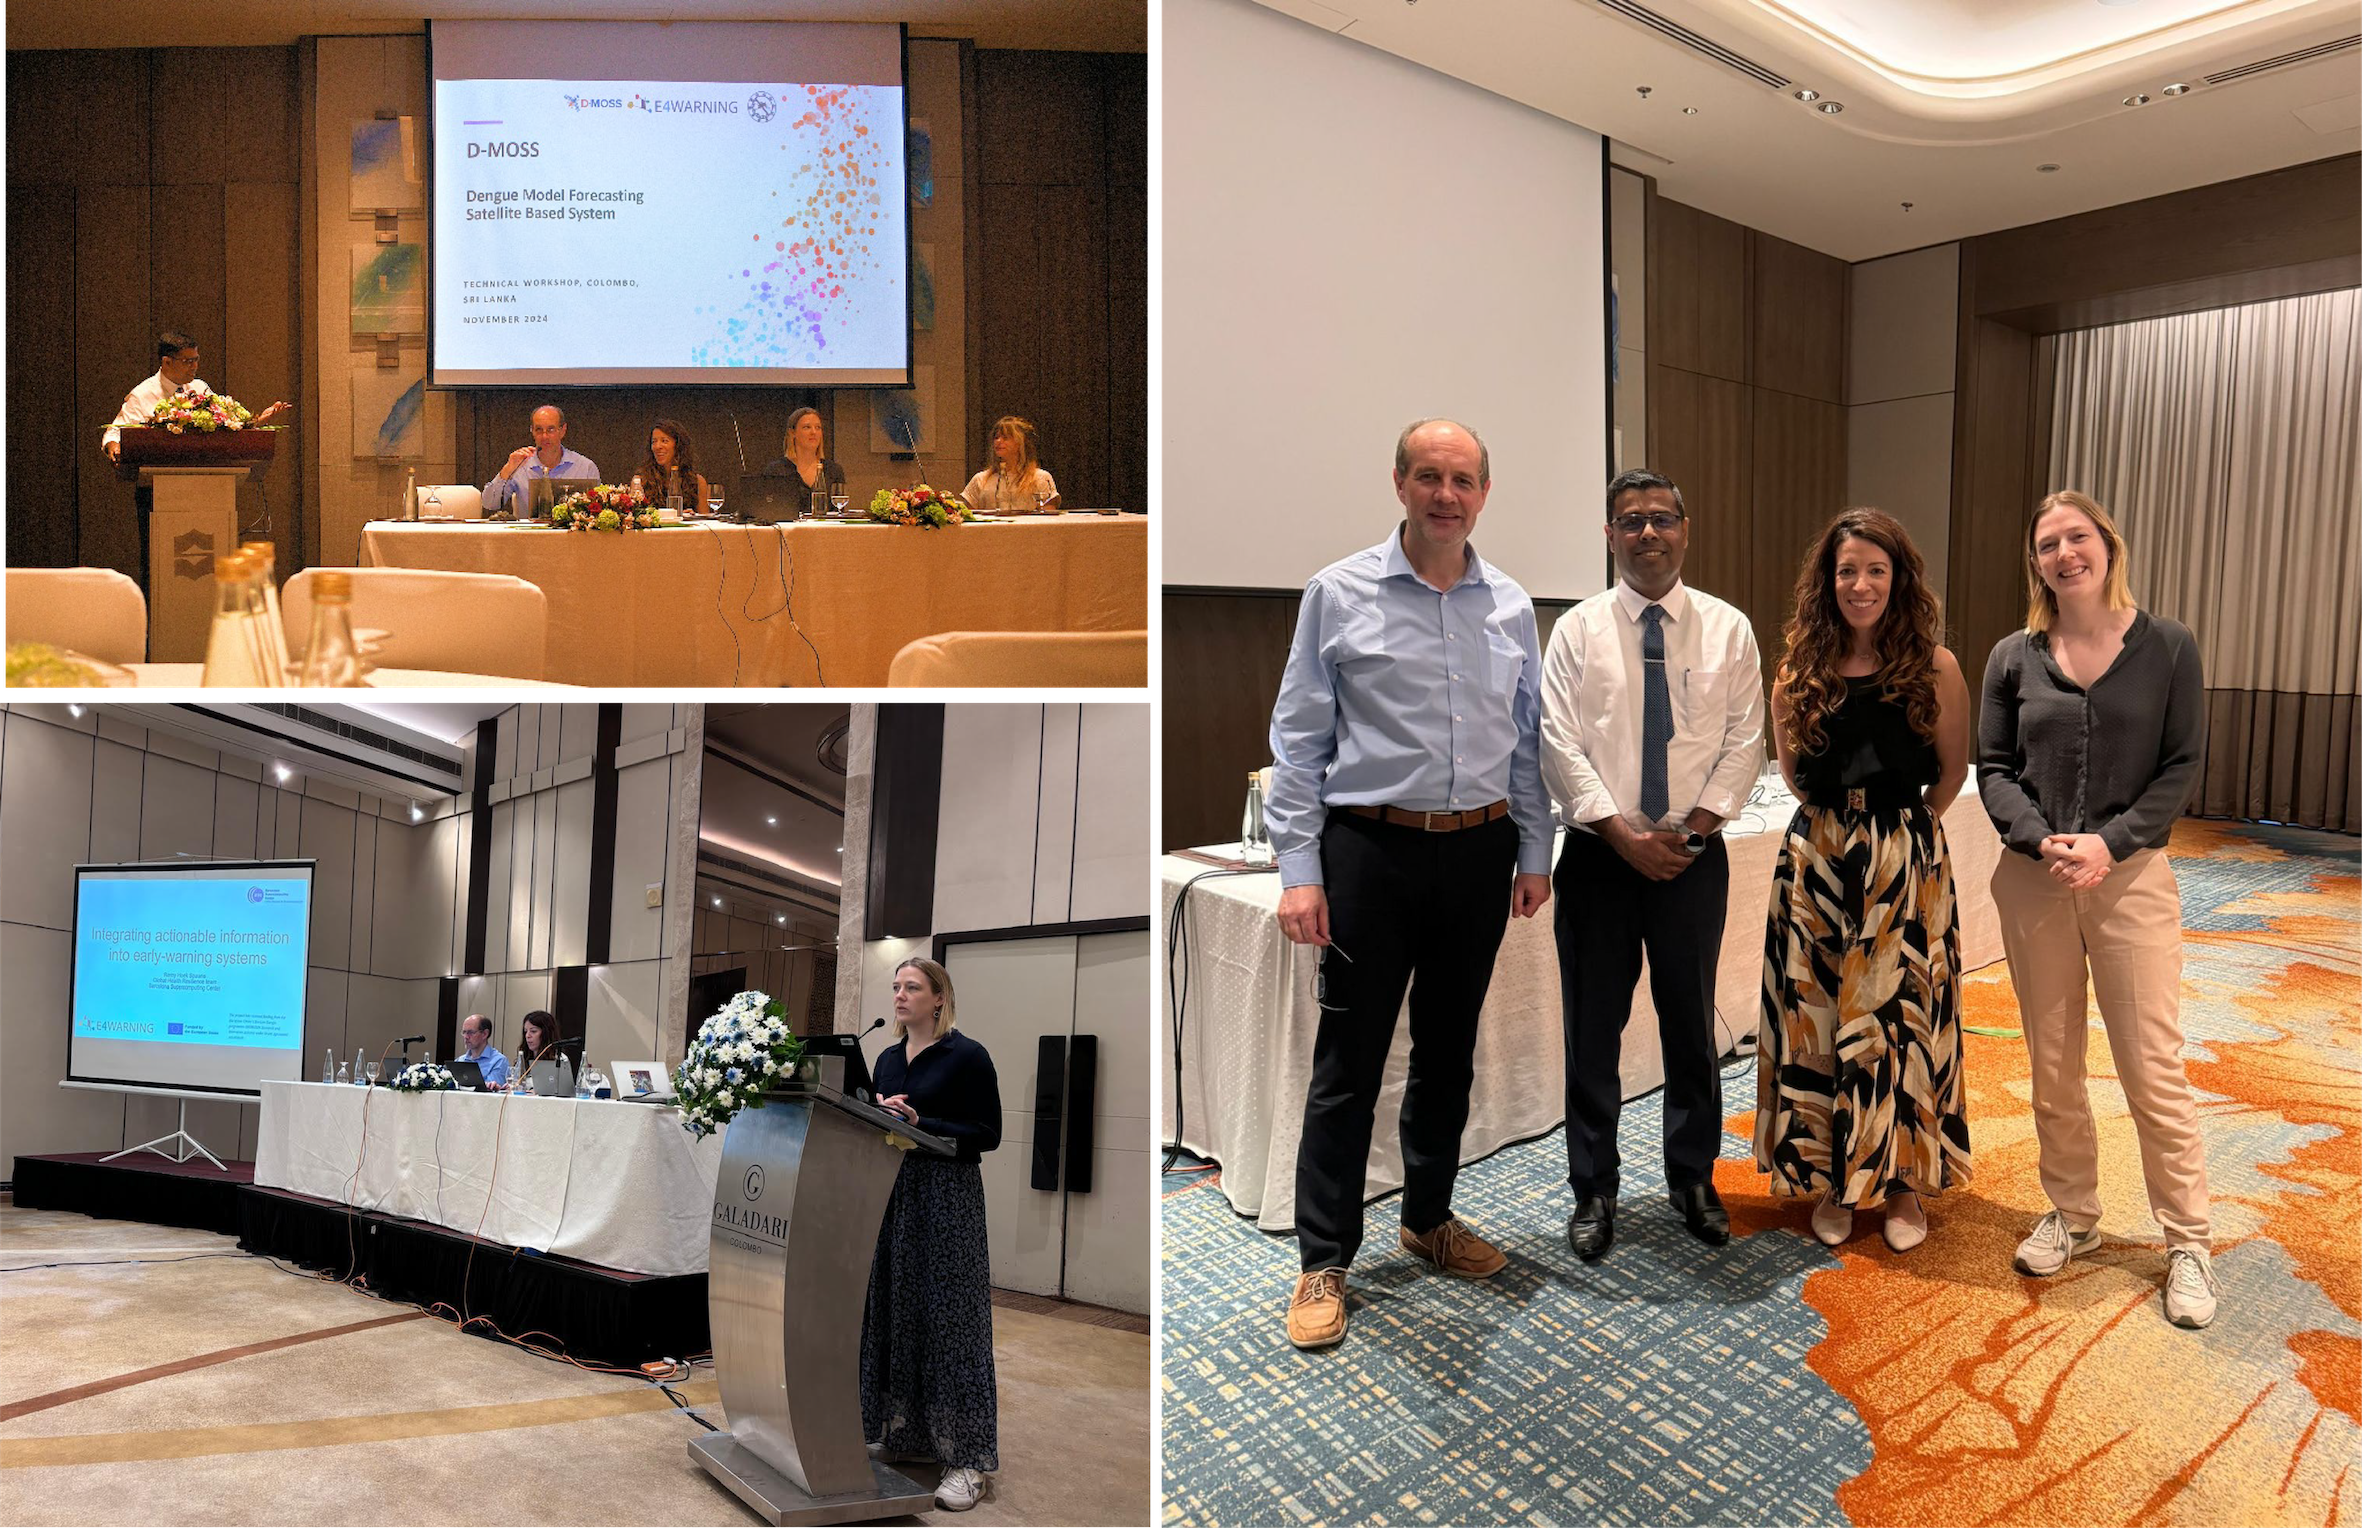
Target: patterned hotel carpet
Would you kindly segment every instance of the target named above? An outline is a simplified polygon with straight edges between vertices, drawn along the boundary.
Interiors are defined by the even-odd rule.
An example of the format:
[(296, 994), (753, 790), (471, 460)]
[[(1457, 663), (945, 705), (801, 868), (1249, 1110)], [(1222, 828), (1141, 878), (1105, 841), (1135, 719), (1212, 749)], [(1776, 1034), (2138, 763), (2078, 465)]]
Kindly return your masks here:
[[(1295, 1352), (1281, 1326), (1295, 1243), (1255, 1231), (1204, 1178), (1167, 1177), (1164, 1209), (1164, 1519), (1167, 1524), (1363, 1522), (2334, 1524), (2362, 1512), (2357, 1393), (2362, 1383), (2362, 1101), (2356, 946), (2362, 890), (2350, 837), (2184, 820), (2173, 842), (2188, 929), (2184, 1017), (2208, 1144), (2221, 1315), (2203, 1334), (2172, 1329), (2159, 1312), (2162, 1241), (2145, 1205), (2136, 1146), (2094, 1010), (2090, 1092), (2102, 1129), (2103, 1251), (2050, 1280), (2020, 1278), (2008, 1265), (2014, 1243), (2042, 1208), (2020, 1040), (1967, 1037), (1974, 1182), (1930, 1203), (1931, 1239), (1906, 1258), (1885, 1249), (1872, 1214), (1836, 1253), (1812, 1240), (1795, 1203), (1772, 1201), (1746, 1155), (1752, 1112), (1733, 1112), (1717, 1184), (1734, 1217), (1734, 1241), (1717, 1253), (1691, 1240), (1662, 1204), (1657, 1097), (1625, 1109), (1626, 1180), (1616, 1250), (1587, 1268), (1565, 1246), (1564, 1146), (1557, 1135), (1506, 1149), (1463, 1171), (1455, 1208), (1510, 1254), (1509, 1268), (1483, 1284), (1427, 1276), (1395, 1246), (1395, 1203), (1372, 1205), (1345, 1346), (1322, 1354)], [(2018, 1022), (2004, 964), (1966, 979), (1967, 1023), (2006, 1029)], [(1726, 1073), (1726, 1102), (1752, 1104), (1751, 1065)]]

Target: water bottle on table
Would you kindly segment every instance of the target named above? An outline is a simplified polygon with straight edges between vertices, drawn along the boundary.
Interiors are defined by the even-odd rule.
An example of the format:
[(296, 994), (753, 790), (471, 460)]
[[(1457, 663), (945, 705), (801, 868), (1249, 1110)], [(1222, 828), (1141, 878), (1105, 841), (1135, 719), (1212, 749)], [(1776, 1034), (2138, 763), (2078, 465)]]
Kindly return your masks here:
[(1242, 819), (1241, 858), (1250, 867), (1265, 867), (1273, 864), (1273, 854), (1265, 822), (1265, 805), (1259, 771), (1249, 771), (1247, 779), (1247, 793)]

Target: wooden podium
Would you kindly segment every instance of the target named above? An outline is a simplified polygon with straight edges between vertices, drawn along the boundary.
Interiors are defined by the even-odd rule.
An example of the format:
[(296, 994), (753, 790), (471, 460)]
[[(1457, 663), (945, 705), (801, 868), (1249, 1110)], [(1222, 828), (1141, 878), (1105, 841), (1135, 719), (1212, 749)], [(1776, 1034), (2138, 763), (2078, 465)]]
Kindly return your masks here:
[(127, 427), (121, 431), (117, 475), (152, 492), (147, 580), (149, 621), (148, 656), (150, 662), (202, 662), (214, 609), (214, 559), (237, 549), (237, 483), (265, 469), (275, 456), (276, 433), (270, 429), (174, 434), (161, 428)]
[(929, 1509), (933, 1493), (866, 1454), (862, 1432), (859, 1365), (865, 1302), (877, 1239), (905, 1149), (952, 1157), (953, 1145), (822, 1083), (767, 1095), (765, 1106), (741, 1111), (729, 1122), (715, 1191), (709, 1255), (709, 1311), (715, 1366), (730, 1427), (691, 1440), (691, 1457), (772, 1525), (874, 1521)]

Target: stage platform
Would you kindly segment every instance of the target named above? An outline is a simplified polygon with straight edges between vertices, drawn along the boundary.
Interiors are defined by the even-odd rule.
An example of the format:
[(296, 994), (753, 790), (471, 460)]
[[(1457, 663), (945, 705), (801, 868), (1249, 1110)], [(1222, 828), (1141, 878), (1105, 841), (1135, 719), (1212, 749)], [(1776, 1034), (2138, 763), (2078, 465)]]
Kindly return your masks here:
[(418, 1222), (253, 1184), (252, 1163), (174, 1163), (159, 1156), (102, 1163), (92, 1154), (17, 1157), (12, 1175), (17, 1206), (200, 1229), (235, 1236), (243, 1249), (348, 1279), (357, 1270), (370, 1291), (423, 1306), (437, 1302), (491, 1321), (503, 1335), (532, 1339), (585, 1361), (628, 1366), (663, 1357), (683, 1358), (710, 1350), (706, 1275), (654, 1277), (546, 1255)]

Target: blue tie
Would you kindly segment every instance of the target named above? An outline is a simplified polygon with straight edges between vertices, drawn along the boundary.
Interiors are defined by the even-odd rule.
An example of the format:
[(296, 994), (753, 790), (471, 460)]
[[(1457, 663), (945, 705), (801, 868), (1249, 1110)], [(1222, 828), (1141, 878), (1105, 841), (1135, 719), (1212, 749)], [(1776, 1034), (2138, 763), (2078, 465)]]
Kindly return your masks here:
[(1673, 732), (1673, 717), (1666, 671), (1662, 625), (1664, 610), (1654, 603), (1644, 610), (1641, 646), (1645, 672), (1640, 812), (1653, 824), (1660, 823), (1668, 810), (1667, 755)]

